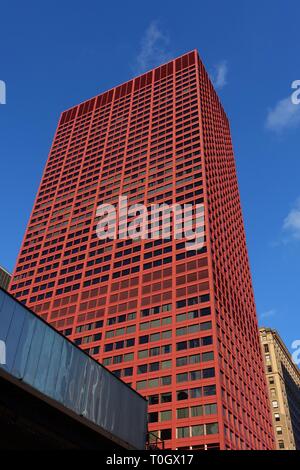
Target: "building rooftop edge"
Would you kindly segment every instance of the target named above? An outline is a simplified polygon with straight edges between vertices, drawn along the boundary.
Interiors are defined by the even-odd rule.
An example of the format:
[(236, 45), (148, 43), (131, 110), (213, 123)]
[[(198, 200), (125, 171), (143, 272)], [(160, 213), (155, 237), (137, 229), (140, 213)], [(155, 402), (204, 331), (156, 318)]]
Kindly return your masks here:
[(163, 63), (155, 67), (151, 68), (140, 74), (136, 75), (129, 79), (123, 82), (119, 83), (114, 86), (92, 96), (70, 107), (65, 109), (61, 112), (60, 116), (64, 113), (73, 109), (95, 98), (111, 91), (118, 87), (126, 84), (145, 75), (150, 72), (158, 69), (163, 66), (168, 64), (180, 58), (190, 54), (194, 52), (196, 52), (199, 58), (199, 52), (197, 48), (194, 49), (190, 50)]
[(263, 327), (259, 327), (259, 332), (261, 333), (264, 331), (268, 332), (273, 334), (278, 342), (285, 353), (289, 358), (295, 370), (300, 377), (300, 370), (296, 363), (292, 360), (292, 355), (285, 344), (277, 330), (270, 327), (266, 327), (262, 326)]
[(1, 265), (0, 266), (1, 271), (2, 270), (10, 276), (12, 276), (12, 273), (11, 273), (5, 268)]
[(124, 385), (141, 398), (146, 401), (148, 400), (137, 391), (117, 376), (110, 370), (100, 362), (97, 361), (94, 357), (90, 355), (83, 349), (82, 349), (69, 339), (68, 337), (64, 335), (58, 330), (40, 316), (35, 313), (34, 311), (14, 297), (11, 293), (7, 291), (0, 286), (0, 291), (4, 292), (7, 295), (11, 298), (17, 303), (27, 310), (34, 316), (53, 330), (59, 335), (66, 341), (70, 343), (75, 348), (88, 357), (99, 366), (106, 370), (106, 371)]

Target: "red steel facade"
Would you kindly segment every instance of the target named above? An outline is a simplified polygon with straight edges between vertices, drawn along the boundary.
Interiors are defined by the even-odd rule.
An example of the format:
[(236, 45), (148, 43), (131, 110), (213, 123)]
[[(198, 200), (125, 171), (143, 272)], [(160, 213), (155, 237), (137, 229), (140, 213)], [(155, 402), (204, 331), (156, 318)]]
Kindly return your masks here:
[[(245, 238), (229, 124), (222, 106), (196, 51), (193, 51), (62, 113), (10, 286), (11, 293), (144, 395), (149, 398), (149, 429), (165, 441), (166, 448), (220, 449), (271, 449), (274, 444)], [(202, 251), (187, 251), (183, 240), (99, 240), (96, 235), (96, 207), (103, 202), (116, 203), (120, 194), (129, 196), (129, 203), (203, 203), (205, 210), (205, 243)]]

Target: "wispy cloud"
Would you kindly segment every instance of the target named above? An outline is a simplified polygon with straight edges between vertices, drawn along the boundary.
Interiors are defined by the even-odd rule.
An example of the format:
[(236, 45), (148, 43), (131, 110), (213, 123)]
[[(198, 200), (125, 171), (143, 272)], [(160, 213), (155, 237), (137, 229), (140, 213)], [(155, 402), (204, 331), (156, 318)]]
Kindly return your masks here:
[(259, 317), (261, 319), (269, 318), (274, 316), (275, 314), (276, 316), (276, 311), (275, 309), (271, 309), (269, 310), (268, 310), (260, 314)]
[(145, 32), (143, 37), (141, 41), (140, 50), (136, 60), (135, 71), (137, 73), (142, 73), (163, 63), (168, 61), (171, 57), (168, 49), (170, 41), (168, 34), (161, 29), (160, 25), (158, 20), (153, 20), (149, 25)]
[(283, 225), (283, 230), (286, 232), (294, 239), (300, 240), (300, 198), (298, 198), (294, 206), (290, 211), (287, 216), (284, 220)]
[(214, 70), (212, 74), (212, 80), (215, 88), (218, 89), (222, 89), (226, 84), (227, 86), (228, 66), (227, 61), (224, 60), (215, 65)]
[(270, 130), (278, 132), (282, 132), (283, 130), (298, 127), (300, 124), (300, 106), (292, 103), (291, 97), (288, 97), (278, 101), (274, 107), (268, 111), (268, 114), (266, 120), (266, 128)]

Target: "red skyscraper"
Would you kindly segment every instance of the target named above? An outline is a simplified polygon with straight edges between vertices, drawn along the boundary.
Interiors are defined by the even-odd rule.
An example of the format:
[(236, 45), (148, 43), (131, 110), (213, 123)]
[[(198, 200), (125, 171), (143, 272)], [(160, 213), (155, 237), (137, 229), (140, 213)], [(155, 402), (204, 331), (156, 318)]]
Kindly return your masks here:
[[(258, 333), (257, 323), (229, 125), (224, 111), (196, 51), (193, 51), (62, 113), (16, 266), (10, 290), (14, 295), (149, 399), (149, 429), (164, 440), (167, 448), (224, 449), (269, 449), (273, 447), (273, 436)], [(204, 204), (204, 247), (199, 251), (187, 250), (183, 240), (98, 240), (96, 233), (96, 209), (102, 203), (117, 204), (119, 195), (127, 195), (130, 203)]]

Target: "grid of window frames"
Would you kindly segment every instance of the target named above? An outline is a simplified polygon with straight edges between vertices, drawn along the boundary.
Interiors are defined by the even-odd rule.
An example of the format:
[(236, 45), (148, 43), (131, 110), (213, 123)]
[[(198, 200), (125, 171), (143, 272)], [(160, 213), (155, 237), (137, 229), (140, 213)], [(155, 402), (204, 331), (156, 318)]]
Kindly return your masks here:
[[(266, 417), (262, 384), (254, 385), (243, 371), (237, 378), (237, 370), (245, 371), (246, 360), (235, 345), (234, 329), (228, 312), (232, 312), (239, 329), (239, 340), (247, 351), (249, 333), (255, 345), (255, 314), (246, 315), (239, 297), (243, 299), (252, 313), (253, 305), (250, 281), (245, 282), (245, 293), (234, 299), (234, 310), (229, 306), (230, 288), (224, 270), (230, 253), (232, 291), (238, 290), (245, 273), (235, 272), (236, 266), (247, 266), (238, 196), (224, 181), (235, 182), (233, 155), (225, 116), (207, 78), (206, 72), (194, 51), (69, 110), (62, 114), (20, 253), (11, 286), (14, 295), (124, 380), (149, 398), (149, 429), (165, 441), (166, 448), (188, 447), (190, 439), (194, 448), (207, 449), (220, 447), (220, 432), (225, 435), (223, 445), (229, 448), (267, 448)], [(160, 239), (142, 241), (124, 240), (98, 240), (95, 231), (95, 217), (97, 206), (102, 203), (117, 204), (120, 194), (128, 196), (128, 204), (206, 204), (204, 166), (207, 179), (214, 189), (210, 199), (209, 222), (213, 230), (212, 259), (207, 247), (207, 228), (203, 213), (201, 231), (203, 246), (202, 250), (186, 250), (185, 241)], [(223, 251), (222, 223), (232, 238), (230, 247)], [(216, 291), (217, 309), (217, 326), (211, 310), (211, 293)], [(162, 214), (158, 214), (154, 222), (163, 234), (167, 228)], [(222, 392), (216, 388), (216, 363), (221, 365)], [(172, 235), (180, 230), (179, 218), (173, 216)], [(219, 402), (218, 419), (206, 412)], [(256, 350), (251, 360), (253, 367), (260, 368)], [(181, 413), (188, 413), (191, 424), (182, 424)], [(226, 214), (220, 201), (220, 197), (225, 198), (229, 208)], [(188, 215), (195, 222), (196, 213), (191, 209)], [(125, 231), (125, 222), (120, 220), (119, 231)], [(237, 365), (236, 350), (243, 363)], [(212, 281), (208, 270), (213, 268), (214, 276)], [(243, 397), (237, 397), (242, 383)], [(217, 357), (217, 345), (221, 356)]]

